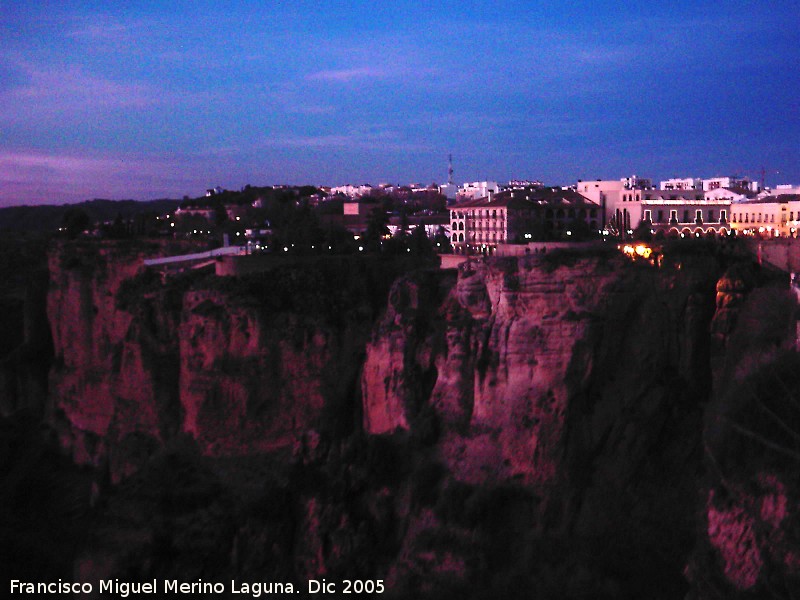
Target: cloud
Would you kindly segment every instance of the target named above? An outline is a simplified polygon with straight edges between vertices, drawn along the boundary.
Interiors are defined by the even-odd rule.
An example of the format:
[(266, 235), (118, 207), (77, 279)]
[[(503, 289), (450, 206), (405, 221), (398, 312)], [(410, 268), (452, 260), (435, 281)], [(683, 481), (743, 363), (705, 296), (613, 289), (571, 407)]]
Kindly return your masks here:
[(97, 197), (136, 198), (142, 199), (173, 195), (183, 189), (196, 185), (193, 181), (202, 177), (193, 177), (194, 168), (175, 159), (121, 155), (106, 157), (89, 156), (77, 153), (49, 153), (37, 151), (20, 150), (0, 152), (0, 204), (9, 204), (74, 201)]
[(404, 136), (398, 132), (382, 131), (377, 133), (366, 133), (356, 132), (337, 134), (302, 136), (287, 136), (273, 138), (264, 145), (275, 147), (302, 148), (311, 150), (316, 149), (332, 149), (415, 152), (422, 151), (430, 151), (430, 147), (420, 142), (403, 140)]
[(308, 75), (306, 79), (312, 81), (326, 81), (346, 83), (356, 79), (382, 79), (388, 77), (389, 73), (385, 70), (368, 67), (361, 67), (357, 68), (336, 70), (325, 70), (316, 72)]

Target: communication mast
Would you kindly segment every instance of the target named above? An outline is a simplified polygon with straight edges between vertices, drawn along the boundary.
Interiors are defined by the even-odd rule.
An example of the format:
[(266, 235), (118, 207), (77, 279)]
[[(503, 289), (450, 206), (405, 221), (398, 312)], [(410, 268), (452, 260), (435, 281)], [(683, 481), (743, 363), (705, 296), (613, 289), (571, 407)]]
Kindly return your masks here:
[(454, 173), (452, 165), (452, 154), (449, 154), (448, 161), (448, 183), (449, 185), (453, 185), (453, 173)]

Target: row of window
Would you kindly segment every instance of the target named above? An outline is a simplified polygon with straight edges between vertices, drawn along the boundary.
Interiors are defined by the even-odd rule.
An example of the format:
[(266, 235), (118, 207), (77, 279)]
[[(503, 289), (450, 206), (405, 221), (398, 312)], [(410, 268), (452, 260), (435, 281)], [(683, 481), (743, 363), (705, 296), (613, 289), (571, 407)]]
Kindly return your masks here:
[[(657, 210), (655, 220), (653, 219), (651, 210), (644, 210), (645, 220), (656, 223), (664, 223), (664, 210)], [(711, 209), (707, 211), (706, 222), (716, 222), (716, 214), (715, 210)], [(696, 210), (694, 214), (694, 222), (698, 223), (704, 221), (703, 210)], [(691, 222), (692, 219), (690, 210), (684, 210), (681, 222), (686, 223)], [(670, 210), (669, 222), (678, 222), (678, 210)], [(725, 223), (727, 219), (727, 210), (721, 210), (719, 214), (719, 223)]]
[[(734, 213), (733, 216), (732, 222), (745, 223), (775, 223), (775, 214), (753, 213)], [(790, 218), (790, 220), (793, 220), (793, 212)]]
[[(451, 219), (462, 219), (467, 216), (471, 218), (498, 218), (498, 213), (497, 209), (483, 209), (485, 210), (455, 211), (451, 211)], [(504, 212), (500, 210), (499, 214), (500, 218), (504, 218)]]
[[(502, 226), (505, 224), (505, 220), (502, 217), (498, 219), (478, 220), (470, 220), (470, 227), (473, 228), (477, 227)], [(464, 229), (465, 221), (452, 221), (452, 225), (454, 229)]]
[[(470, 237), (471, 242), (501, 242), (505, 240), (505, 235), (501, 233), (497, 234), (493, 233), (489, 234), (478, 233), (478, 234), (473, 233)], [(453, 243), (464, 242), (464, 233), (453, 233), (451, 237)]]

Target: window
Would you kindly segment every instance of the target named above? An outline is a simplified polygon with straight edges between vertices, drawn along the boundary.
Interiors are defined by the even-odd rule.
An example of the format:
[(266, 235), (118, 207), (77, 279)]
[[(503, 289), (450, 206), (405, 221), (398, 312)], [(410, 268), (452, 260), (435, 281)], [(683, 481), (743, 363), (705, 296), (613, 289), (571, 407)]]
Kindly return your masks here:
[(725, 210), (721, 210), (720, 213), (720, 223), (725, 223), (727, 219), (727, 211)]
[(645, 210), (644, 213), (644, 220), (647, 221), (652, 221), (651, 212), (651, 210)]
[(714, 221), (714, 211), (713, 209), (708, 211), (708, 221), (710, 222)]
[(683, 218), (683, 222), (689, 222), (689, 210), (684, 210)]
[(702, 211), (700, 210), (696, 210), (695, 222), (700, 223), (702, 222)]
[(659, 210), (657, 213), (657, 221), (659, 222), (663, 222), (663, 210)]
[(677, 210), (671, 210), (670, 213), (670, 221), (673, 222), (677, 222)]

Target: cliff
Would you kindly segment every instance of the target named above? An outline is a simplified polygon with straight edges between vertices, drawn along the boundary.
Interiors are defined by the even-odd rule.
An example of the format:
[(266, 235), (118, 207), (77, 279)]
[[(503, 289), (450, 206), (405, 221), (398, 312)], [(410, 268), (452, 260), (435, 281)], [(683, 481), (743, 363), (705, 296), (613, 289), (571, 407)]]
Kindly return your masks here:
[[(595, 256), (566, 252), (469, 262), (456, 272), (417, 269), (379, 257), (320, 258), (255, 276), (219, 279), (196, 274), (163, 279), (139, 267), (146, 248), (106, 243), (61, 246), (51, 253), (47, 305), (55, 356), (49, 378), (49, 421), (74, 460), (93, 469), (95, 483), (87, 537), (75, 555), (75, 572), (109, 577), (302, 580), (313, 577), (384, 578), (391, 597), (437, 597), (455, 592), (467, 597), (618, 598), (739, 597), (790, 588), (797, 581), (798, 531), (796, 468), (798, 415), (795, 409), (794, 299), (752, 267), (721, 268), (725, 259), (704, 251), (666, 252), (660, 268), (630, 262), (613, 252)], [(783, 393), (751, 394), (777, 382)]]
[(364, 341), (400, 263), (377, 266), (372, 259), (323, 259), (297, 268), (283, 267), (243, 279), (187, 274), (162, 281), (157, 274), (142, 269), (142, 257), (158, 249), (108, 243), (100, 245), (67, 245), (51, 254), (48, 311), (52, 328), (55, 359), (50, 378), (52, 422), (58, 426), (64, 447), (70, 449), (76, 462), (108, 468), (113, 482), (136, 471), (156, 449), (180, 434), (189, 434), (207, 456), (231, 456), (257, 454), (297, 445), (309, 431), (338, 427), (343, 419), (351, 429), (354, 411), (352, 389), (361, 365)]
[[(527, 499), (515, 508), (530, 538), (516, 541), (530, 552), (544, 542), (573, 551), (568, 557), (557, 554), (547, 568), (585, 571), (588, 580), (612, 588), (646, 586), (681, 566), (679, 556), (688, 552), (694, 525), (687, 517), (696, 503), (695, 486), (699, 471), (702, 404), (710, 390), (711, 374), (708, 358), (708, 326), (714, 314), (714, 284), (718, 267), (713, 258), (700, 258), (655, 269), (626, 264), (619, 258), (562, 255), (476, 262), (462, 269), (453, 288), (435, 310), (425, 299), (424, 283), (412, 279), (398, 282), (390, 295), (390, 306), (368, 346), (362, 382), (365, 431), (375, 434), (415, 429), (416, 424), (434, 419), (440, 431), (434, 450), (446, 474), (441, 485), (484, 489), (511, 485)], [(533, 577), (522, 573), (543, 571), (543, 565), (527, 564), (516, 556), (499, 565), (495, 578)], [(595, 546), (602, 540), (607, 558), (626, 574), (623, 578), (605, 573)], [(422, 527), (429, 533), (452, 525), (433, 518)], [(447, 562), (448, 548), (436, 560)]]

